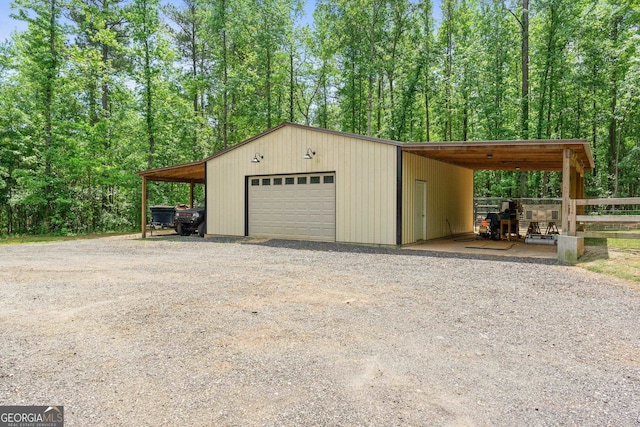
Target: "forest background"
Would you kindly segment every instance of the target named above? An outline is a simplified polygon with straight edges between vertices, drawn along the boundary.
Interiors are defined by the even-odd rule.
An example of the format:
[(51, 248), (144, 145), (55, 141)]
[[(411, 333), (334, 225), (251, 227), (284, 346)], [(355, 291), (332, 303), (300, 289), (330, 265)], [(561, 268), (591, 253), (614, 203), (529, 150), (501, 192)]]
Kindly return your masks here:
[[(587, 177), (586, 190), (589, 196), (640, 196), (640, 0), (317, 0), (312, 6), (296, 0), (15, 0), (1, 23), (14, 22), (17, 28), (0, 47), (0, 234), (85, 233), (133, 229), (139, 221), (141, 197), (139, 171), (201, 159), (285, 121), (406, 142), (586, 138), (590, 143), (596, 167)], [(561, 193), (558, 173), (475, 172), (475, 196), (524, 197), (555, 197)], [(188, 200), (188, 185), (160, 183), (150, 187), (151, 203), (173, 205)], [(303, 11), (316, 9), (311, 17)]]

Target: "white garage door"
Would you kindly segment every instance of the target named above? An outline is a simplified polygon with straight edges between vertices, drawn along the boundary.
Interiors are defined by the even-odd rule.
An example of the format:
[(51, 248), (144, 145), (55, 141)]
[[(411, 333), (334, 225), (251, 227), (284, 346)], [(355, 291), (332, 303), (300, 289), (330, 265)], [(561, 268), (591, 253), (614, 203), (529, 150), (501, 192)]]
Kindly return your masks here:
[(318, 174), (284, 175), (253, 177), (249, 178), (248, 222), (250, 236), (310, 240), (335, 241), (335, 173), (320, 173)]

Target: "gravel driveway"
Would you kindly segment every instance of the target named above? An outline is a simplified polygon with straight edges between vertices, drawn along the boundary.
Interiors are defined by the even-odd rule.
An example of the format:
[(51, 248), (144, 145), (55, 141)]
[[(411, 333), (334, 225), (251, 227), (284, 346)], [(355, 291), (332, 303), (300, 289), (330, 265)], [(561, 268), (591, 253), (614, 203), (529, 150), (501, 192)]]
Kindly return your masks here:
[(628, 283), (573, 267), (410, 253), (396, 250), (334, 251), (340, 245), (289, 244), (285, 247), (187, 238), (111, 238), (56, 243), (0, 246), (0, 405), (64, 405), (67, 426), (424, 426), (523, 425), (640, 426), (640, 292)]

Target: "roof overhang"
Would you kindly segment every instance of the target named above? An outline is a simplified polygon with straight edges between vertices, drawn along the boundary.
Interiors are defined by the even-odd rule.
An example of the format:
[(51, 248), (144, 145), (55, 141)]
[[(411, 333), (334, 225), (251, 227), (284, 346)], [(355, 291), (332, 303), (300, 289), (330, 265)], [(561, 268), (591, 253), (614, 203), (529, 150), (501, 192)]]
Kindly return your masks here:
[(205, 183), (205, 160), (188, 163), (178, 165), (142, 171), (137, 174), (145, 178), (149, 181), (178, 182), (195, 183)]
[(588, 141), (583, 139), (573, 139), (571, 140), (543, 140), (509, 141), (446, 142), (440, 143), (409, 143), (401, 145), (402, 151), (474, 170), (563, 171), (563, 151), (568, 148), (575, 153), (577, 161), (586, 173), (595, 168)]

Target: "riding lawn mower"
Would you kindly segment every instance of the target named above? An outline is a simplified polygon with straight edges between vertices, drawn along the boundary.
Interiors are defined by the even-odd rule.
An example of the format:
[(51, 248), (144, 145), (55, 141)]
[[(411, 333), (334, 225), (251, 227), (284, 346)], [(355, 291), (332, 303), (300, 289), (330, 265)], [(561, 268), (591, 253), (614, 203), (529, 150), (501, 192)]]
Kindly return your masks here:
[(481, 223), (479, 230), (479, 236), (486, 239), (497, 240), (501, 240), (501, 220), (515, 220), (511, 225), (512, 230), (508, 230), (508, 232), (518, 234), (518, 225), (517, 221), (518, 209), (517, 203), (512, 201), (502, 202), (502, 212), (489, 212)]

